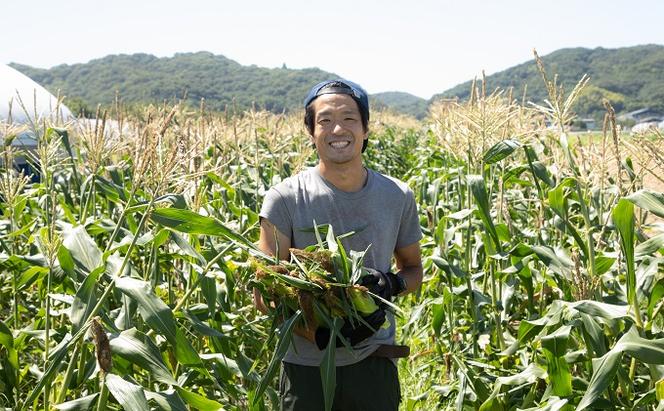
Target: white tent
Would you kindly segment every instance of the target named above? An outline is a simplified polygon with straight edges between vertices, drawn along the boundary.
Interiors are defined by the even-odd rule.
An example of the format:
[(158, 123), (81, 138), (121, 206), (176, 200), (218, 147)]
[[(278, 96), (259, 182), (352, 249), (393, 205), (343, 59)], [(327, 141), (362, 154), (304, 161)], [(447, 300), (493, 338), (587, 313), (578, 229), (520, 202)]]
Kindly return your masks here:
[[(0, 122), (11, 122), (15, 124), (34, 124), (38, 126), (40, 121), (44, 119), (69, 121), (74, 118), (70, 110), (65, 106), (58, 103), (57, 98), (33, 80), (16, 70), (4, 64), (0, 64)], [(29, 148), (36, 146), (36, 142), (31, 133), (22, 133), (12, 144)]]

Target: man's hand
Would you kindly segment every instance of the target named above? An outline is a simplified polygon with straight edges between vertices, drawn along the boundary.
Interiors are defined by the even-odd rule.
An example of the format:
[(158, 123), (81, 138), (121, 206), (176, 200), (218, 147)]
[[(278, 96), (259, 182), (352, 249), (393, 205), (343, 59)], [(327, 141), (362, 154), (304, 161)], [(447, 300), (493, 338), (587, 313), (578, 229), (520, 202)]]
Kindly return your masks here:
[(377, 295), (386, 300), (390, 301), (392, 297), (396, 296), (403, 292), (406, 288), (404, 280), (393, 273), (389, 272), (385, 273), (369, 268), (365, 268), (369, 274), (361, 278), (360, 285), (367, 287), (370, 292)]
[[(354, 327), (349, 320), (345, 320), (339, 332), (353, 347), (372, 335), (382, 326), (386, 319), (385, 312), (383, 309), (378, 309), (371, 314), (362, 317), (365, 323), (357, 321), (355, 321)], [(320, 350), (325, 349), (329, 343), (331, 329), (324, 327), (318, 327), (315, 332), (315, 342)], [(338, 336), (335, 343), (337, 348), (344, 345)]]

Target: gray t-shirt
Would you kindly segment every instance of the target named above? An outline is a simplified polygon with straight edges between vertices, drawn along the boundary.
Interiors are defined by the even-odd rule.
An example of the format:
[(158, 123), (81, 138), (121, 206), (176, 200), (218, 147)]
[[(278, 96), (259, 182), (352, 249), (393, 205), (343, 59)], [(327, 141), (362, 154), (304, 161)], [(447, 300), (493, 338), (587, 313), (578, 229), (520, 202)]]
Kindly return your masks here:
[[(314, 167), (286, 179), (272, 188), (266, 193), (260, 214), (261, 218), (266, 218), (282, 233), (291, 238), (291, 247), (301, 249), (318, 242), (312, 229), (315, 221), (317, 225), (331, 224), (336, 236), (352, 231), (356, 233), (343, 239), (342, 244), (346, 250), (364, 251), (369, 248), (364, 259), (364, 265), (383, 272), (391, 271), (391, 261), (395, 250), (414, 244), (422, 238), (413, 194), (406, 184), (398, 180), (367, 169), (368, 175), (366, 184), (360, 191), (351, 193), (339, 190), (320, 175), (318, 168)], [(389, 328), (384, 328), (359, 344), (351, 351), (344, 347), (338, 348), (335, 354), (337, 366), (348, 365), (362, 360), (374, 351), (379, 344), (395, 344), (395, 322), (392, 314), (388, 312)], [(294, 335), (293, 342), (283, 361), (291, 363), (318, 367), (324, 354), (317, 346), (304, 338)]]

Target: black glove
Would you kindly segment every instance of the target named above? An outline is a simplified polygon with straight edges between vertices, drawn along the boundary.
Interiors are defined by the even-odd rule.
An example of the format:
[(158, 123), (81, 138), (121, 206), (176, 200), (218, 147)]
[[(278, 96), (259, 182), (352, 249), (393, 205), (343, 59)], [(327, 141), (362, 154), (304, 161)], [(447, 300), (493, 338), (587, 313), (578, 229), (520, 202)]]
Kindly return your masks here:
[(383, 273), (379, 271), (369, 268), (365, 268), (369, 274), (362, 277), (360, 281), (360, 285), (367, 287), (370, 292), (377, 295), (386, 300), (390, 301), (392, 297), (397, 295), (404, 291), (406, 287), (403, 279), (395, 274), (390, 272)]
[[(381, 308), (366, 316), (362, 316), (364, 322), (356, 321), (352, 324), (347, 318), (338, 332), (353, 346), (364, 340), (372, 335), (382, 326), (386, 319), (385, 311)], [(315, 333), (315, 340), (317, 347), (321, 350), (325, 349), (329, 342), (331, 330), (326, 327), (318, 327)], [(337, 348), (344, 345), (338, 336), (335, 343)]]

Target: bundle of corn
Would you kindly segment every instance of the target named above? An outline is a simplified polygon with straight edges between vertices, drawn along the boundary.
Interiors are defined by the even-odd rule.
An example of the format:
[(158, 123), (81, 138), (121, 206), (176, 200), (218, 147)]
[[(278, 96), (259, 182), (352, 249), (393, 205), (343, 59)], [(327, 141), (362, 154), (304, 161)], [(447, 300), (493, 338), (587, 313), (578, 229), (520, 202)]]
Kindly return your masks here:
[[(351, 251), (348, 253), (344, 248), (339, 237), (335, 237), (331, 227), (323, 227), (327, 231), (326, 242), (321, 241), (319, 228), (315, 227), (318, 244), (302, 250), (290, 249), (291, 262), (281, 262), (273, 265), (257, 260), (252, 260), (252, 267), (256, 275), (251, 285), (259, 291), (271, 312), (271, 316), (280, 326), (275, 330), (278, 337), (277, 347), (264, 375), (252, 397), (255, 405), (278, 369), (278, 365), (285, 354), (290, 343), (295, 324), (303, 322), (307, 328), (314, 329), (319, 326), (328, 327), (330, 331), (329, 342), (339, 340), (346, 348), (352, 348), (350, 342), (345, 339), (339, 330), (344, 322), (350, 323), (353, 328), (363, 326), (376, 331), (363, 317), (367, 317), (382, 307), (392, 310), (399, 310), (396, 306), (374, 294), (361, 284), (364, 276), (371, 275), (363, 266), (364, 252)], [(320, 367), (325, 406), (325, 410), (330, 410), (336, 383), (336, 370), (335, 359), (336, 343), (328, 343)], [(385, 321), (382, 327), (389, 327), (389, 322)]]
[(356, 258), (352, 260), (346, 257), (346, 253), (320, 249), (306, 250), (290, 249), (291, 262), (282, 262), (276, 265), (267, 265), (258, 260), (253, 260), (252, 268), (256, 275), (252, 285), (258, 289), (268, 306), (276, 309), (285, 309), (288, 317), (300, 309), (305, 325), (312, 326), (330, 324), (334, 317), (343, 318), (353, 322), (362, 322), (362, 316), (375, 312), (379, 307), (374, 298), (380, 303), (386, 302), (370, 293), (368, 289), (360, 284), (362, 277), (368, 274), (365, 268), (361, 266), (362, 253), (353, 253)]

